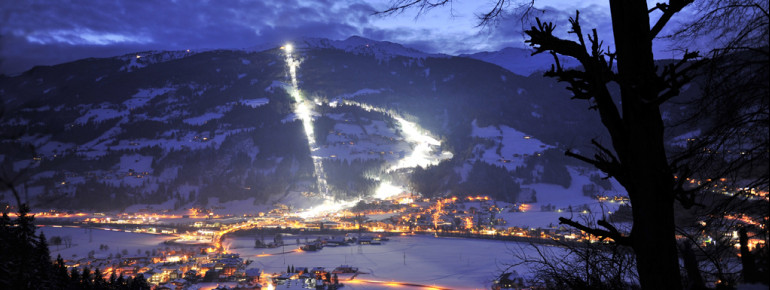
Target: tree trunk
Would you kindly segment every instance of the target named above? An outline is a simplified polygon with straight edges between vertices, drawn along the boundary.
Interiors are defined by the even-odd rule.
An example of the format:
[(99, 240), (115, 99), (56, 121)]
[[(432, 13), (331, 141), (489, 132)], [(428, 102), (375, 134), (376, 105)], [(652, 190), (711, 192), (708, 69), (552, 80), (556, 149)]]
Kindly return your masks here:
[(742, 270), (743, 274), (744, 282), (751, 283), (761, 282), (760, 276), (757, 273), (757, 267), (752, 254), (748, 248), (748, 236), (745, 227), (739, 228), (739, 239), (740, 251), (742, 266)]
[(653, 59), (647, 3), (642, 0), (611, 0), (610, 4), (617, 57), (619, 82), (621, 90), (623, 130), (612, 132), (614, 140), (620, 140), (613, 144), (622, 165), (623, 174), (627, 177), (623, 185), (628, 192), (632, 207), (634, 224), (631, 231), (632, 247), (635, 252), (640, 283), (643, 289), (682, 289), (676, 244), (673, 206), (674, 200), (674, 179), (665, 154), (663, 134), (664, 130), (659, 108), (656, 102), (657, 94), (655, 87), (657, 83), (657, 77)]
[(686, 270), (687, 274), (686, 282), (686, 289), (695, 290), (707, 289), (702, 279), (695, 254), (692, 248), (693, 244), (689, 240), (685, 240), (685, 242), (680, 245), (681, 252), (683, 257), (684, 266)]

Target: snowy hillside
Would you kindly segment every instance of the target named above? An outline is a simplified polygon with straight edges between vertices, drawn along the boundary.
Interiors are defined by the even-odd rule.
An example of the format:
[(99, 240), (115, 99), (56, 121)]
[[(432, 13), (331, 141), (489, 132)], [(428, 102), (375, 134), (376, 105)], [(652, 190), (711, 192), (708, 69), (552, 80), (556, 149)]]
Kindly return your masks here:
[(582, 102), (569, 102), (563, 87), (544, 77), (523, 77), (489, 63), (467, 58), (426, 54), (397, 44), (352, 37), (343, 41), (307, 39), (297, 45), (294, 89), (285, 49), (183, 52), (144, 52), (113, 58), (89, 59), (48, 67), (38, 67), (17, 76), (0, 78), (0, 95), (8, 111), (0, 122), (3, 131), (20, 135), (11, 142), (4, 142), (1, 161), (7, 170), (26, 170), (28, 177), (24, 193), (36, 207), (124, 209), (133, 205), (155, 205), (173, 210), (216, 201), (221, 204), (243, 199), (254, 206), (317, 195), (323, 190), (343, 200), (371, 196), (383, 186), (428, 195), (486, 194), (513, 201), (526, 184), (548, 182), (570, 187), (562, 154), (552, 154), (547, 150), (563, 150), (562, 144), (580, 142), (601, 134), (595, 115), (569, 113), (586, 110)]

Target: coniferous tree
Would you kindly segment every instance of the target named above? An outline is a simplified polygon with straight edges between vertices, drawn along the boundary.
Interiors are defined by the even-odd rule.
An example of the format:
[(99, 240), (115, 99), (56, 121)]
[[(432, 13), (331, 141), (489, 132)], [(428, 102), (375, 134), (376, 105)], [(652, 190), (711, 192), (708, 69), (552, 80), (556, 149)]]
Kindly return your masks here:
[(82, 281), (81, 282), (80, 273), (77, 268), (72, 268), (69, 277), (70, 277), (69, 281), (70, 289), (79, 289)]
[(61, 255), (57, 255), (57, 258), (54, 264), (53, 278), (52, 282), (54, 287), (60, 289), (64, 289), (68, 288), (69, 282), (69, 276), (68, 272)]
[(106, 289), (107, 287), (107, 282), (105, 281), (103, 276), (99, 268), (94, 269), (93, 278), (93, 285), (94, 289)]
[(36, 276), (40, 279), (35, 287), (39, 287), (41, 289), (49, 288), (53, 287), (52, 279), (53, 275), (53, 265), (51, 261), (50, 253), (45, 235), (42, 232), (38, 237), (35, 247), (34, 259), (33, 263), (37, 274)]
[(113, 288), (120, 289), (124, 289), (128, 286), (127, 285), (125, 278), (124, 279), (123, 275), (119, 275), (115, 281), (114, 285), (113, 283)]
[(116, 287), (116, 283), (117, 279), (114, 269), (113, 270), (109, 278), (108, 282), (111, 287), (114, 288)]
[(151, 289), (148, 282), (146, 281), (142, 274), (135, 276), (134, 278), (130, 284), (128, 289), (137, 290), (147, 290)]
[(49, 287), (50, 283), (51, 266), (50, 257), (47, 247), (44, 236), (37, 236), (33, 216), (29, 215), (29, 206), (19, 203), (18, 217), (12, 221), (5, 211), (0, 221), (0, 268), (0, 289), (38, 289), (42, 287)]
[(89, 267), (85, 267), (83, 270), (80, 278), (81, 278), (80, 284), (83, 289), (91, 289), (93, 284), (92, 283), (92, 276)]

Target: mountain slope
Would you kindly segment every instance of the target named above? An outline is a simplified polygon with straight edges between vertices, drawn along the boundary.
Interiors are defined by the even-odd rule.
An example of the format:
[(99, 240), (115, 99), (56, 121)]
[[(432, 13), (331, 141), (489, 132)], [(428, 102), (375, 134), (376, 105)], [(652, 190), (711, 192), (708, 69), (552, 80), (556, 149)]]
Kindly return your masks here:
[(553, 63), (553, 59), (551, 55), (544, 53), (532, 55), (533, 50), (529, 49), (507, 47), (498, 51), (486, 52), (481, 52), (470, 54), (464, 54), (459, 56), (467, 57), (480, 60), (500, 66), (514, 73), (521, 75), (528, 76), (538, 71), (545, 71), (549, 69)]
[[(311, 149), (291, 96), (285, 51), (277, 48), (261, 51), (149, 52), (104, 59), (89, 59), (48, 67), (37, 67), (18, 76), (0, 79), (0, 96), (7, 111), (0, 124), (2, 131), (22, 136), (2, 142), (2, 167), (8, 172), (27, 168), (26, 195), (40, 207), (119, 209), (135, 203), (173, 202), (177, 207), (206, 203), (214, 197), (222, 201), (254, 198), (255, 203), (275, 203), (291, 192), (312, 196), (319, 193), (314, 159), (322, 160), (331, 193), (341, 198), (373, 195), (382, 181), (397, 183), (424, 194), (491, 194), (501, 199), (516, 200), (520, 185), (539, 181), (565, 182), (553, 176), (566, 172), (565, 165), (575, 165), (558, 154), (539, 154), (553, 148), (587, 144), (590, 138), (603, 136), (596, 114), (585, 113), (589, 104), (570, 100), (563, 86), (540, 76), (522, 77), (498, 66), (471, 58), (424, 54), (392, 43), (378, 42), (355, 37), (344, 41), (308, 40), (297, 48), (299, 89), (304, 97), (314, 102), (314, 132), (319, 148)], [(450, 151), (454, 157), (414, 172), (410, 167), (387, 172), (419, 147), (408, 136), (401, 118), (419, 127), (442, 143), (431, 154)], [(472, 185), (487, 184), (481, 191)]]

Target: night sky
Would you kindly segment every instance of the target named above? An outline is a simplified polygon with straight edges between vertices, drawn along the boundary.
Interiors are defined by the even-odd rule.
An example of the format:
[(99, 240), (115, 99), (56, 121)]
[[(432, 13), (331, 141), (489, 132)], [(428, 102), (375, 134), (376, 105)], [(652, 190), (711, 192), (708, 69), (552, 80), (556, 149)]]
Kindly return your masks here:
[[(530, 26), (515, 15), (504, 17), (495, 26), (484, 29), (478, 27), (477, 15), (489, 9), (487, 1), (455, 0), (451, 6), (433, 10), (418, 18), (416, 9), (392, 16), (373, 15), (374, 11), (385, 10), (391, 2), (384, 0), (299, 0), (229, 1), (182, 0), (150, 1), (141, 0), (87, 1), (45, 0), (0, 1), (0, 73), (15, 74), (37, 65), (50, 65), (88, 57), (107, 57), (148, 50), (179, 50), (268, 48), (303, 37), (317, 37), (341, 40), (356, 35), (376, 40), (396, 42), (425, 52), (455, 54), (497, 50), (507, 47), (525, 47), (523, 28)], [(609, 36), (610, 30), (607, 1), (559, 1), (537, 1), (535, 6), (547, 12), (536, 15), (557, 23), (557, 31), (566, 36), (568, 18), (579, 8), (584, 27), (598, 27), (601, 35)]]

